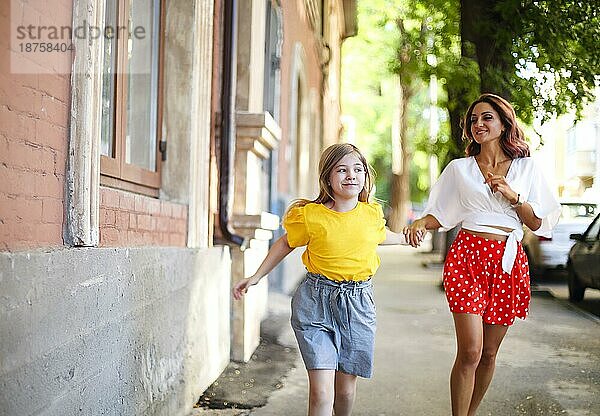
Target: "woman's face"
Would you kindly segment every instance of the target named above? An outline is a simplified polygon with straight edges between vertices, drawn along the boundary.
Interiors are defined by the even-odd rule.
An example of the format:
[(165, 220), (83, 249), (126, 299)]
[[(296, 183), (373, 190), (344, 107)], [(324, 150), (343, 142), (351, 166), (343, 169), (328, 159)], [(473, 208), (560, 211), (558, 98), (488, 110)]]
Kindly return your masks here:
[(470, 127), (471, 133), (475, 141), (480, 145), (486, 143), (499, 139), (504, 129), (502, 122), (498, 114), (490, 104), (486, 102), (479, 102), (474, 107), (470, 119)]
[(332, 170), (329, 176), (329, 180), (332, 190), (334, 199), (350, 199), (354, 198), (358, 199), (360, 192), (364, 189), (366, 173), (364, 165), (355, 153), (350, 153), (338, 161)]

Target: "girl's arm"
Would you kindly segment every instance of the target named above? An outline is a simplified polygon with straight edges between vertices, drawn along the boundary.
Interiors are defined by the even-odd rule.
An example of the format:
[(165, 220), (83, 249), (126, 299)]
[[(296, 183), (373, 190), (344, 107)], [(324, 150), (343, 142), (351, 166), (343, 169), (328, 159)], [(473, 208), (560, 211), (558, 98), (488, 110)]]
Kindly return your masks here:
[(287, 238), (287, 234), (285, 234), (277, 240), (271, 247), (268, 252), (267, 255), (257, 270), (252, 276), (242, 279), (233, 287), (232, 292), (234, 299), (239, 300), (247, 291), (249, 287), (255, 285), (288, 255), (294, 248), (290, 247)]
[(400, 233), (397, 233), (393, 232), (386, 227), (386, 239), (379, 245), (396, 245), (398, 244), (405, 245), (409, 244), (404, 234)]

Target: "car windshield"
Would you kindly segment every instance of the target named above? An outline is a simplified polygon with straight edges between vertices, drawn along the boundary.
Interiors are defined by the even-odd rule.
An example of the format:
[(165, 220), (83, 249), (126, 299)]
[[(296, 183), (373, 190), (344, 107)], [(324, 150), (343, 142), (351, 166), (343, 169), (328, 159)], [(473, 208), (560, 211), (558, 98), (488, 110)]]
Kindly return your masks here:
[(564, 219), (590, 218), (592, 218), (596, 215), (597, 211), (597, 206), (594, 204), (572, 203), (561, 203), (561, 218)]

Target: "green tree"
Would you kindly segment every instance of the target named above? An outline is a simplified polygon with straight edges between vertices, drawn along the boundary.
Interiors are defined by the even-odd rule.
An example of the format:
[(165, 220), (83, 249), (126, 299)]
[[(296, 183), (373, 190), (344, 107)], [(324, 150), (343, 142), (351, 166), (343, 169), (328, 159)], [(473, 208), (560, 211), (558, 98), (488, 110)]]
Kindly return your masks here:
[[(546, 120), (551, 117), (563, 114), (571, 109), (581, 111), (586, 102), (593, 100), (593, 89), (599, 83), (600, 67), (600, 54), (597, 43), (600, 38), (600, 4), (596, 1), (566, 0), (491, 0), (484, 2), (476, 0), (460, 0), (462, 57), (476, 61), (479, 80), (479, 91), (497, 93), (511, 101), (518, 116), (524, 121), (530, 123), (536, 116)], [(457, 96), (453, 93), (451, 99), (458, 100)]]
[(491, 0), (484, 2), (477, 0), (418, 0), (408, 11), (414, 16), (420, 14), (423, 7), (429, 14), (428, 31), (434, 39), (429, 50), (437, 59), (437, 66), (422, 65), (422, 78), (426, 79), (431, 72), (444, 84), (447, 99), (441, 103), (448, 110), (452, 141), (449, 146), (445, 142), (440, 150), (448, 155), (443, 165), (451, 159), (464, 155), (464, 144), (462, 140), (461, 119), (471, 101), (483, 92), (495, 92), (511, 101), (520, 119), (530, 124), (535, 116), (544, 119), (563, 114), (571, 109), (580, 111), (588, 100), (592, 100), (594, 86), (598, 84), (600, 71), (600, 53), (596, 43), (600, 36), (600, 4), (596, 1), (566, 0)]
[(359, 32), (357, 36), (347, 39), (343, 44), (342, 89), (342, 99), (343, 113), (354, 118), (353, 131), (346, 129), (346, 135), (353, 134), (357, 143), (377, 172), (376, 182), (376, 197), (386, 204), (390, 197), (390, 183), (388, 173), (391, 169), (391, 128), (393, 115), (390, 110), (395, 104), (397, 98), (389, 86), (393, 84), (392, 75), (386, 68), (393, 52), (396, 36), (394, 26), (385, 26), (380, 12), (386, 9), (387, 0), (375, 0), (371, 2), (359, 2)]
[[(347, 40), (344, 45), (344, 55), (342, 88), (344, 113), (353, 115), (356, 122), (357, 144), (365, 146), (370, 159), (379, 173), (377, 181), (377, 197), (388, 202), (388, 221), (392, 229), (397, 229), (405, 223), (410, 202), (414, 194), (421, 200), (425, 190), (416, 191), (410, 187), (410, 177), (426, 168), (421, 163), (416, 164), (412, 154), (414, 145), (427, 130), (424, 126), (428, 122), (422, 118), (423, 108), (419, 103), (426, 100), (426, 88), (419, 74), (422, 61), (418, 55), (425, 53), (426, 43), (423, 19), (406, 18), (409, 2), (402, 3), (391, 0), (374, 0), (367, 2), (359, 2), (359, 36)], [(391, 155), (396, 155), (396, 161), (392, 164)], [(402, 49), (397, 46), (403, 44)]]
[[(371, 159), (380, 171), (378, 196), (392, 201), (392, 218), (400, 224), (403, 220), (408, 198), (407, 183), (422, 184), (422, 166), (415, 170), (414, 152), (439, 154), (442, 167), (450, 160), (463, 155), (465, 144), (462, 140), (461, 119), (469, 104), (482, 92), (494, 92), (511, 100), (520, 119), (530, 124), (534, 117), (546, 118), (564, 113), (573, 108), (580, 111), (588, 100), (593, 99), (593, 87), (599, 83), (600, 63), (597, 41), (600, 37), (600, 13), (597, 1), (566, 0), (414, 0), (372, 0), (359, 3), (359, 36), (345, 41), (343, 90), (345, 111), (356, 115), (358, 141), (372, 145)], [(435, 75), (443, 88), (437, 103), (447, 111), (447, 127), (441, 129), (436, 142), (431, 144), (419, 118), (428, 102), (421, 96), (431, 75)], [(393, 152), (391, 146), (392, 122), (399, 119), (402, 156), (404, 169), (396, 176), (385, 175), (391, 170), (390, 156)], [(399, 77), (399, 94), (392, 94), (388, 89), (395, 90), (392, 75)], [(418, 172), (417, 177), (409, 178), (409, 168)], [(358, 91), (371, 91), (367, 95), (359, 97)], [(393, 117), (393, 111), (399, 112), (400, 117)]]

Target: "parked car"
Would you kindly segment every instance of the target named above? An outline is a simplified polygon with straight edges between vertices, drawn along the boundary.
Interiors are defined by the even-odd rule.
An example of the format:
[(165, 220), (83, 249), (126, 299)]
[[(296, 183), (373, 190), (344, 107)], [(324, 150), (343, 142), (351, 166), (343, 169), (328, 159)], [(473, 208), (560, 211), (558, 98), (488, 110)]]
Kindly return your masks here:
[(568, 275), (568, 279), (569, 299), (574, 302), (578, 302), (583, 299), (586, 288), (600, 289), (600, 213), (583, 234), (576, 233), (569, 236), (575, 242), (569, 252), (567, 265)]
[(531, 272), (535, 276), (549, 269), (562, 269), (566, 268), (568, 257), (568, 253), (574, 242), (569, 238), (570, 234), (582, 234), (593, 220), (598, 210), (598, 206), (596, 202), (571, 199), (573, 200), (561, 200), (561, 216), (558, 223), (553, 230), (550, 238), (538, 236), (526, 227), (524, 227), (524, 235), (522, 243), (527, 256)]

